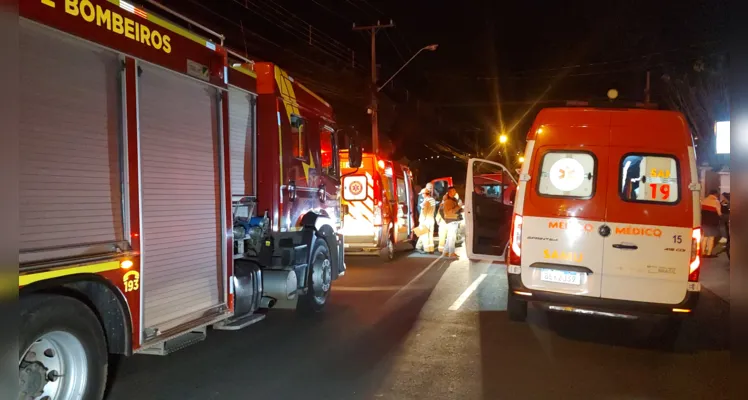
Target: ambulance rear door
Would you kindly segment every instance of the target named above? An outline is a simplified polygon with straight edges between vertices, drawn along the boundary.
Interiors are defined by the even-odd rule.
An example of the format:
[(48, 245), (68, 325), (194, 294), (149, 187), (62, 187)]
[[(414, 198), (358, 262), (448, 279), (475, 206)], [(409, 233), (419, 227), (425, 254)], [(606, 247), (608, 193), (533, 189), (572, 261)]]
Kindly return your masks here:
[(549, 145), (540, 144), (532, 156), (521, 221), (521, 275), (523, 284), (529, 289), (593, 297), (599, 297), (602, 279), (603, 247), (606, 231), (604, 227), (608, 174), (602, 173), (608, 165), (608, 147), (604, 145), (587, 145), (561, 144), (569, 138), (579, 138), (582, 143), (585, 138), (595, 137), (602, 142), (607, 142), (608, 126), (571, 127), (565, 126), (547, 130), (544, 135), (557, 135), (556, 139), (545, 137)]
[(503, 261), (506, 247), (510, 234), (513, 208), (513, 203), (505, 201), (505, 190), (510, 187), (516, 187), (516, 181), (502, 164), (486, 160), (472, 159), (468, 163), (468, 168), (466, 181), (464, 218), (466, 229), (466, 252), (469, 259), (493, 261)]
[(687, 292), (693, 225), (693, 215), (691, 193), (688, 187), (689, 169), (687, 146), (681, 151), (672, 151), (625, 147), (612, 147), (609, 168), (610, 182), (617, 182), (608, 189), (607, 221), (610, 228), (610, 235), (605, 239), (603, 277), (601, 295), (605, 298), (655, 303), (677, 304), (683, 300)]
[(374, 223), (374, 191), (373, 178), (369, 172), (361, 170), (360, 172), (354, 175), (347, 175), (342, 178), (342, 188), (343, 211), (343, 224), (346, 234), (351, 235), (373, 235)]

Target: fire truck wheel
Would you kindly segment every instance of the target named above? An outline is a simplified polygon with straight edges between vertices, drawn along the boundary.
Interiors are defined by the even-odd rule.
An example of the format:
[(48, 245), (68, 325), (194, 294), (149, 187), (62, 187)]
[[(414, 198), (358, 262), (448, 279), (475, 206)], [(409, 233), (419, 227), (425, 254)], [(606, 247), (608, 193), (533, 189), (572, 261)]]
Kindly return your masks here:
[(323, 238), (317, 238), (312, 252), (311, 263), (308, 269), (307, 293), (299, 297), (297, 310), (304, 314), (313, 314), (321, 311), (325, 306), (330, 293), (332, 280), (332, 264), (329, 249), (327, 244)]
[(19, 340), (19, 378), (21, 398), (65, 400), (81, 399), (86, 400), (99, 400), (103, 397), (107, 378), (108, 356), (104, 332), (96, 315), (82, 302), (70, 297), (54, 295), (34, 295), (21, 301)]
[(388, 262), (393, 260), (395, 255), (395, 246), (393, 238), (391, 234), (390, 234), (387, 240), (386, 247), (380, 251), (380, 257), (383, 261)]

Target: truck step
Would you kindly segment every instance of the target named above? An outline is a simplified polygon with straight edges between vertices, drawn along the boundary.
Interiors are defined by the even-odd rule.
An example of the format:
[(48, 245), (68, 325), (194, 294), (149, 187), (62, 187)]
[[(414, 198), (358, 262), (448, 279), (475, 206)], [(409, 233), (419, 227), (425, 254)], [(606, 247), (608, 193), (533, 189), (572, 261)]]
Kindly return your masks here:
[(203, 327), (165, 341), (139, 350), (138, 353), (143, 354), (164, 356), (205, 340), (207, 333), (207, 327)]
[(262, 320), (267, 316), (264, 314), (249, 314), (235, 319), (231, 319), (225, 320), (213, 325), (213, 329), (220, 330), (224, 330), (233, 331), (242, 329), (246, 327)]

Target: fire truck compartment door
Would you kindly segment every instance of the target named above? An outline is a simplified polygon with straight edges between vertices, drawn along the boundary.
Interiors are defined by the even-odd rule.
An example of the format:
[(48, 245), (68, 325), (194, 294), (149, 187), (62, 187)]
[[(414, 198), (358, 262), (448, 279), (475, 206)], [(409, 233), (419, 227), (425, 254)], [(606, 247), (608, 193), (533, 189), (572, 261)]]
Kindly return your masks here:
[(255, 96), (249, 92), (232, 86), (229, 91), (230, 163), (231, 195), (235, 196), (254, 195), (254, 176), (255, 155), (253, 151), (255, 142)]
[(119, 80), (120, 66), (117, 54), (105, 49), (21, 18), (19, 25), (20, 76), (19, 109), (19, 146), (20, 172), (19, 176), (20, 258), (21, 263), (113, 252), (116, 244), (126, 247), (122, 216), (122, 190), (120, 150), (119, 146), (121, 94)]
[(142, 72), (139, 78), (139, 102), (142, 208), (142, 263), (141, 286), (143, 291), (144, 329), (155, 328), (163, 331), (189, 321), (190, 317), (210, 310), (223, 302), (222, 270), (223, 258), (220, 234), (220, 214), (217, 97), (216, 89), (193, 79), (141, 62)]

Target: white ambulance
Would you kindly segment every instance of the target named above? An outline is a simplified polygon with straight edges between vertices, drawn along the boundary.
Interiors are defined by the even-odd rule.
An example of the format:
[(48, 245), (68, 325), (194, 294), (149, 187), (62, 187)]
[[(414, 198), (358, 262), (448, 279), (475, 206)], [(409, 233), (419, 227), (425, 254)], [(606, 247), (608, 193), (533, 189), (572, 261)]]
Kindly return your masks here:
[[(529, 302), (545, 310), (631, 319), (644, 315), (657, 314), (667, 316), (668, 330), (677, 332), (682, 317), (694, 311), (699, 295), (700, 240), (701, 236), (698, 175), (693, 143), (686, 120), (680, 113), (647, 109), (623, 108), (546, 108), (538, 114), (529, 133), (515, 201), (506, 256), (509, 288), (508, 311), (510, 319), (521, 321), (526, 318)], [(494, 164), (484, 160), (471, 160), (468, 172), (468, 194), (473, 192), (472, 176), (480, 165)], [(481, 219), (474, 218), (473, 201), (467, 198), (468, 232), (481, 223)], [(468, 233), (468, 252), (470, 258), (505, 259), (494, 254), (473, 254)]]

